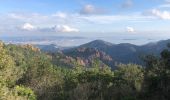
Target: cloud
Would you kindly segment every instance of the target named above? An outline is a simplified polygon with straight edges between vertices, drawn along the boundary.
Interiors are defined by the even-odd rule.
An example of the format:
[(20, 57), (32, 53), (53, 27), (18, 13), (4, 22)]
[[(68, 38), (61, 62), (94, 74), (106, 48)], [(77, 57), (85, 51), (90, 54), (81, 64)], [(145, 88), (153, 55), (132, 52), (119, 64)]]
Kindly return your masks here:
[(67, 16), (67, 14), (62, 12), (58, 12), (54, 14), (51, 16), (62, 18), (66, 18)]
[(134, 33), (135, 31), (133, 27), (128, 27), (130, 26), (126, 27), (126, 31), (129, 33)]
[(136, 22), (149, 21), (153, 19), (153, 17), (140, 15), (141, 14), (133, 14), (129, 15), (100, 15), (86, 16), (80, 16), (80, 19), (85, 20), (87, 22), (89, 22), (101, 24), (110, 24), (114, 22), (131, 21)]
[(36, 27), (29, 23), (26, 23), (20, 27), (22, 28), (20, 29), (24, 30), (31, 31), (36, 29)]
[(170, 8), (170, 0), (164, 0), (164, 3), (158, 6), (158, 8)]
[(79, 30), (75, 28), (73, 28), (67, 25), (58, 25), (52, 28), (53, 29), (57, 32), (62, 32), (66, 33), (71, 32), (79, 32)]
[(170, 0), (165, 0), (166, 3), (170, 3)]
[(38, 13), (10, 13), (6, 16), (9, 18), (15, 20), (29, 22), (29, 21), (33, 21), (37, 22), (37, 19), (41, 20), (45, 20), (48, 19), (49, 16), (42, 15)]
[(50, 33), (66, 33), (75, 32), (79, 32), (79, 30), (75, 28), (71, 27), (67, 25), (56, 25), (52, 27), (36, 27), (32, 25), (29, 23), (25, 23), (21, 28), (22, 30), (31, 31), (39, 32)]
[(159, 5), (158, 8), (170, 8), (170, 4), (161, 4), (163, 5)]
[[(119, 14), (111, 14), (107, 15), (107, 14), (88, 15), (84, 14), (74, 13), (56, 12), (58, 13), (43, 15), (45, 14), (35, 13), (15, 13), (9, 14), (11, 13), (6, 14), (2, 14), (2, 16), (0, 16), (0, 25), (0, 32), (3, 33), (8, 33), (12, 32), (17, 33), (23, 33), (22, 29), (23, 30), (31, 31), (29, 30), (31, 30), (36, 33), (49, 33), (49, 34), (58, 32), (77, 32), (81, 30), (81, 32), (96, 30), (95, 28), (97, 27), (101, 27), (98, 25), (108, 25), (116, 23), (116, 24), (120, 22), (120, 23), (125, 22), (125, 23), (132, 22), (141, 22), (152, 21), (153, 16), (145, 16), (140, 13), (131, 13), (127, 15)], [(91, 26), (95, 26), (93, 30), (91, 27)], [(110, 28), (110, 26), (108, 30), (112, 30)], [(75, 27), (79, 28), (78, 29), (74, 28)], [(75, 26), (74, 27), (70, 27), (73, 26)]]
[(122, 8), (129, 8), (133, 6), (133, 1), (131, 0), (124, 0), (126, 1), (122, 4)]
[(153, 9), (151, 10), (146, 13), (147, 15), (156, 17), (162, 19), (166, 20), (170, 20), (170, 12), (166, 11), (161, 11), (157, 9)]
[(89, 4), (87, 5), (86, 5), (80, 10), (80, 14), (90, 15), (97, 14), (103, 14), (105, 11), (103, 9), (97, 8), (93, 5)]

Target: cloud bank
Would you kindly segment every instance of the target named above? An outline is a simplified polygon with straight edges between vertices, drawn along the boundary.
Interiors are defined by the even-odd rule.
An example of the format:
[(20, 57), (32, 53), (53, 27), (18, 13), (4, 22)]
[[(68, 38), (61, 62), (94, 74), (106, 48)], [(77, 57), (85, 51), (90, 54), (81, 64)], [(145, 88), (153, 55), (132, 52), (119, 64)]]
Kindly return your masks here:
[(57, 32), (66, 32), (64, 33), (71, 32), (79, 32), (79, 30), (75, 28), (69, 27), (71, 26), (63, 25), (58, 25), (52, 28)]
[[(127, 27), (125, 26), (127, 25), (138, 25), (135, 23), (153, 22), (159, 20), (170, 20), (170, 11), (162, 9), (163, 8), (156, 8), (149, 10), (136, 12), (120, 13), (106, 13), (104, 9), (95, 6), (95, 5), (91, 4), (87, 4), (79, 8), (76, 12), (72, 12), (68, 13), (68, 12), (57, 11), (54, 13), (49, 14), (35, 13), (18, 13), (12, 12), (14, 13), (1, 14), (0, 19), (0, 29), (0, 33), (12, 33), (10, 32), (22, 33), (24, 29), (24, 31), (29, 31), (37, 33), (39, 32), (42, 33), (46, 32), (47, 33), (71, 33), (76, 32), (81, 33), (79, 32), (94, 31), (107, 31), (111, 32), (119, 28), (118, 32), (119, 31), (125, 32), (124, 31), (124, 27), (125, 27), (127, 32), (130, 33), (135, 31), (133, 27)], [(133, 6), (135, 1), (131, 0), (125, 0), (122, 5), (123, 8), (129, 8)], [(169, 0), (167, 0), (163, 2), (165, 2), (168, 4)], [(115, 25), (115, 29), (111, 29), (114, 27)], [(118, 25), (120, 26), (122, 27), (118, 27)], [(141, 29), (144, 27), (140, 27)]]
[(166, 11), (162, 11), (157, 9), (153, 9), (149, 11), (149, 14), (153, 16), (157, 17), (161, 19), (168, 20), (170, 20), (170, 12)]
[(26, 23), (20, 27), (22, 28), (20, 29), (24, 30), (31, 31), (36, 29), (36, 27), (29, 23)]
[(131, 27), (127, 26), (126, 29), (127, 32), (130, 33), (134, 33), (135, 31), (133, 27)]

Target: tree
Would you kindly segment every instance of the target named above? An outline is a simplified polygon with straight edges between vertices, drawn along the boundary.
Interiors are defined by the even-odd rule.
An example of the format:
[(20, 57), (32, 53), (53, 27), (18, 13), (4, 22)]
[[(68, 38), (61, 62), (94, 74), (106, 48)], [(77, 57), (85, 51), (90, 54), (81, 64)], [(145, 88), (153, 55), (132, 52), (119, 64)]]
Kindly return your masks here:
[(110, 92), (111, 91), (113, 96), (111, 97), (115, 99), (113, 100), (135, 100), (137, 99), (139, 94), (141, 90), (141, 87), (143, 83), (144, 75), (144, 70), (141, 66), (134, 64), (130, 64), (124, 65), (126, 64), (120, 64), (119, 66), (118, 64), (118, 69), (114, 71), (114, 76), (115, 76), (114, 78), (112, 87), (110, 88)]
[(121, 64), (117, 67), (119, 68), (115, 71), (115, 76), (120, 78), (121, 79), (125, 80), (127, 83), (128, 84), (133, 88), (135, 89), (133, 90), (139, 91), (141, 90), (142, 82), (143, 84), (144, 74), (144, 69), (142, 68), (143, 67), (135, 64), (131, 64), (123, 65), (125, 64)]
[[(145, 97), (150, 99), (153, 100), (169, 100), (170, 98), (169, 93), (170, 95), (170, 53), (169, 49), (167, 49), (163, 50), (160, 54), (160, 57), (152, 56), (147, 56), (146, 63), (145, 81), (144, 87), (145, 89), (145, 93), (146, 91)], [(150, 59), (151, 58), (153, 59)]]
[(22, 95), (18, 94), (18, 88), (15, 88), (15, 84), (17, 80), (21, 77), (22, 72), (20, 72), (20, 69), (15, 66), (15, 62), (13, 61), (12, 57), (7, 54), (5, 49), (4, 48), (4, 44), (2, 43), (0, 43), (0, 100), (36, 100), (36, 98), (33, 91), (32, 90), (28, 88), (24, 88), (24, 87), (21, 89), (26, 90), (30, 90), (28, 91), (32, 94), (26, 94)]

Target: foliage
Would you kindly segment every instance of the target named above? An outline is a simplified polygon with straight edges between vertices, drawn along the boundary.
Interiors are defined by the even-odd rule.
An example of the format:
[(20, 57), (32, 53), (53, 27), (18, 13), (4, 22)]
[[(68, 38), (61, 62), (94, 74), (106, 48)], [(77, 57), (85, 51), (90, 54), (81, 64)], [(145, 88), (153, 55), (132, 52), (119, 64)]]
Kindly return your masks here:
[[(93, 59), (91, 66), (87, 67), (78, 64), (76, 60), (68, 57), (65, 58), (62, 54), (58, 54), (58, 53), (50, 55), (42, 52), (38, 49), (31, 45), (11, 45), (13, 44), (5, 45), (0, 41), (0, 100), (63, 100), (169, 100), (170, 98), (169, 93), (170, 95), (170, 52), (168, 48), (162, 51), (159, 57), (151, 55), (146, 56), (145, 62), (147, 63), (145, 67), (139, 65), (133, 64), (122, 64), (118, 65), (117, 69), (113, 70), (108, 66), (104, 65), (99, 59)], [(65, 62), (70, 62), (71, 67), (69, 68)]]
[(145, 82), (144, 86), (146, 94), (145, 97), (146, 97), (152, 100), (169, 100), (170, 98), (169, 93), (170, 95), (170, 51), (167, 49), (166, 49), (162, 51), (160, 57), (156, 57), (152, 55), (148, 56), (147, 57), (146, 61), (147, 65), (145, 75)]
[(142, 82), (143, 84), (144, 74), (144, 68), (143, 70), (142, 66), (137, 65), (133, 64), (129, 64), (125, 65), (124, 64), (120, 64), (118, 67), (118, 70), (115, 71), (115, 75), (120, 78), (126, 81), (127, 83), (128, 84), (132, 86), (136, 91), (140, 91), (141, 90)]
[(14, 93), (15, 91), (15, 95), (24, 97), (28, 99), (29, 100), (36, 100), (36, 97), (33, 91), (29, 88), (27, 88), (23, 86), (16, 86), (15, 89)]
[[(29, 90), (29, 91), (31, 94), (29, 97), (28, 94), (22, 95), (14, 94), (18, 92), (18, 88), (19, 87), (15, 88), (15, 84), (17, 80), (21, 77), (22, 73), (21, 71), (20, 73), (20, 69), (16, 66), (15, 67), (15, 62), (14, 62), (12, 57), (9, 55), (7, 53), (6, 49), (4, 48), (4, 44), (0, 43), (0, 100), (36, 100), (36, 96), (35, 98), (33, 91), (31, 89), (27, 88), (25, 88), (25, 89)], [(23, 89), (24, 90), (24, 87)]]

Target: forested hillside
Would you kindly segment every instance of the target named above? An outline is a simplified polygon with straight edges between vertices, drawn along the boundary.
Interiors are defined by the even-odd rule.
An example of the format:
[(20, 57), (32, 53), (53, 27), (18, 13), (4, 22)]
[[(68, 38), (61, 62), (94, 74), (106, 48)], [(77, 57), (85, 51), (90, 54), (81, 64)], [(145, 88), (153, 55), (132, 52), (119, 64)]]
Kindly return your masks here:
[(145, 64), (142, 59), (147, 55), (149, 54), (153, 54), (157, 56), (161, 53), (161, 51), (165, 49), (168, 42), (169, 44), (170, 40), (162, 40), (157, 42), (149, 43), (142, 45), (137, 45), (126, 43), (115, 44), (101, 40), (95, 40), (88, 43), (75, 47), (65, 48), (61, 47), (57, 47), (57, 46), (53, 44), (49, 45), (36, 45), (37, 47), (41, 49), (41, 51), (55, 54), (56, 53), (62, 53), (62, 55), (68, 56), (72, 58), (72, 59), (76, 59), (80, 61), (83, 64), (81, 65), (85, 65), (89, 66), (91, 62), (89, 60), (96, 58), (100, 59), (104, 64), (108, 65), (114, 69), (115, 69), (117, 63), (125, 63), (123, 64), (133, 63), (143, 65)]
[[(31, 45), (16, 45), (10, 44), (6, 45), (0, 41), (0, 100), (170, 100), (170, 52), (168, 47), (160, 53), (160, 56), (156, 56), (152, 55), (145, 56), (144, 62), (145, 62), (144, 66), (133, 64), (117, 64), (117, 66), (114, 70), (107, 64), (101, 62), (107, 58), (99, 59), (98, 56), (106, 55), (100, 52), (96, 52), (96, 50), (90, 49), (91, 52), (95, 52), (97, 55), (91, 55), (87, 57), (83, 56), (82, 58), (81, 50), (76, 52), (79, 54), (80, 60), (73, 56), (67, 56), (62, 53), (44, 53), (39, 49)], [(91, 60), (90, 65), (82, 66), (81, 59), (85, 60)]]
[[(113, 44), (112, 43), (101, 40), (95, 40), (88, 43), (81, 45), (80, 46), (68, 49), (62, 50), (67, 56), (67, 54), (71, 55), (77, 49), (88, 48), (95, 49), (101, 52), (103, 52), (108, 55), (116, 62), (120, 62), (128, 64), (129, 63), (143, 64), (142, 60), (140, 60), (144, 58), (142, 57), (145, 56), (149, 54), (153, 54), (158, 56), (161, 51), (166, 48), (167, 43), (170, 43), (170, 40), (163, 40), (156, 42), (146, 44), (142, 45), (136, 45), (127, 43)], [(76, 55), (75, 52), (74, 55)], [(57, 51), (56, 49), (55, 51)]]

